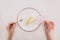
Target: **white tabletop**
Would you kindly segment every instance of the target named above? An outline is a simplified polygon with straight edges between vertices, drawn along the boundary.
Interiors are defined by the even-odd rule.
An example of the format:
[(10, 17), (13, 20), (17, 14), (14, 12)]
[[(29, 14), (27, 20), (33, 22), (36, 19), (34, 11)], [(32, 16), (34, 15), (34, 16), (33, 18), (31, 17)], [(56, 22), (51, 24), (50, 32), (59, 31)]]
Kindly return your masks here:
[[(43, 16), (47, 17), (48, 20), (51, 20), (55, 22), (55, 26), (54, 35), (54, 39), (56, 40), (60, 40), (60, 30), (59, 32), (60, 28), (60, 17), (59, 19), (60, 15), (60, 0), (0, 0), (0, 14), (1, 16), (0, 15), (1, 19), (0, 23), (2, 24), (2, 26), (0, 25), (0, 32), (1, 32), (0, 36), (1, 34), (0, 39), (4, 40), (6, 39), (6, 26), (9, 22), (14, 21), (16, 21), (17, 15), (20, 11), (22, 9), (26, 7), (32, 7), (37, 9)], [(43, 28), (43, 25), (41, 25), (36, 31), (32, 32), (28, 33), (30, 32), (26, 32), (22, 31), (17, 25), (13, 38), (13, 40), (45, 40), (46, 39)], [(3, 21), (3, 22), (2, 23), (2, 21)], [(2, 35), (2, 33), (3, 33), (3, 34)], [(2, 38), (3, 38), (4, 39), (2, 39)]]

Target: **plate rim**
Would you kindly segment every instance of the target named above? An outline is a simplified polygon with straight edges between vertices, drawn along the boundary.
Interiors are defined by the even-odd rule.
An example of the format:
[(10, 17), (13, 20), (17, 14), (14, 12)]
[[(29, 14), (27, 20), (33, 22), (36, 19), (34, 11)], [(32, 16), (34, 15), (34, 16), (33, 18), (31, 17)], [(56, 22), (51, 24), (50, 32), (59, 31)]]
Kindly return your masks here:
[(41, 24), (40, 22), (37, 27), (34, 29), (30, 31), (26, 30), (25, 30), (20, 26), (18, 22), (18, 18), (21, 12), (28, 9), (31, 9), (35, 11), (41, 16), (40, 12), (34, 8), (30, 7), (25, 7), (27, 8), (24, 8), (18, 13), (17, 18), (17, 23), (20, 29), (21, 29), (26, 32), (32, 32), (38, 29)]

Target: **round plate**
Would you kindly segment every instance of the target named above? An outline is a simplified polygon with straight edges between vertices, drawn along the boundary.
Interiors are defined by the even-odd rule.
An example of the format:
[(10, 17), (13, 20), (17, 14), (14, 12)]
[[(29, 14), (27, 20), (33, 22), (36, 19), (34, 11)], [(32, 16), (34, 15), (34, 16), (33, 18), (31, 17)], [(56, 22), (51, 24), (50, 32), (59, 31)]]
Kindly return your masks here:
[(38, 20), (38, 18), (42, 15), (34, 8), (29, 7), (22, 9), (17, 16), (17, 23), (20, 28), (24, 31), (29, 32), (35, 31), (40, 25), (41, 24)]

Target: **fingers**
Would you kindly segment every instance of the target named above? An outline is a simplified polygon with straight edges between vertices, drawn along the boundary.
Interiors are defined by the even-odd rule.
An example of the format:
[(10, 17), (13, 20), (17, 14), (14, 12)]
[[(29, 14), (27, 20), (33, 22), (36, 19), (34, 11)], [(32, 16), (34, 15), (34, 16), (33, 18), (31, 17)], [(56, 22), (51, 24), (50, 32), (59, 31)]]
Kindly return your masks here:
[(46, 32), (50, 31), (49, 30), (48, 26), (49, 24), (49, 22), (48, 21), (44, 21), (43, 25), (44, 24), (45, 33)]
[(11, 29), (15, 27), (16, 23), (11, 23), (9, 29)]
[(10, 22), (7, 26), (7, 30), (15, 29), (13, 28), (16, 26), (16, 22)]
[(54, 29), (54, 24), (51, 20), (50, 23), (53, 27), (51, 28)]
[(44, 21), (44, 26), (45, 30), (51, 31), (50, 30), (54, 29), (54, 23), (51, 21)]
[(44, 23), (43, 23), (46, 29), (47, 27), (48, 29), (49, 22), (48, 21), (44, 21)]

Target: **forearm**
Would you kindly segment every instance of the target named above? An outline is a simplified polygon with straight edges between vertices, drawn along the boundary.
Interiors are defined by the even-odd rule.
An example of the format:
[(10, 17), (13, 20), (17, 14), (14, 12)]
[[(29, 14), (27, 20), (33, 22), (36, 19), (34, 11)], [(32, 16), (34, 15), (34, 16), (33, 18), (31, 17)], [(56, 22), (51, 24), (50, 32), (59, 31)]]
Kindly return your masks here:
[(12, 40), (11, 37), (8, 37), (7, 40)]
[(12, 40), (12, 35), (8, 35), (7, 38), (7, 40)]
[(46, 33), (48, 34), (46, 34), (47, 40), (52, 40), (51, 34)]

